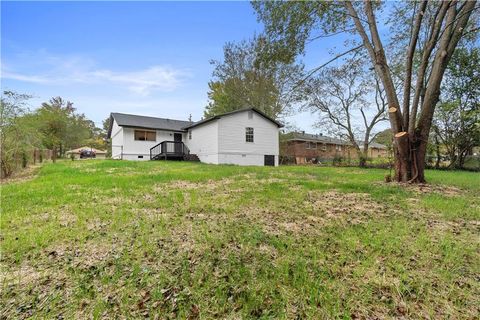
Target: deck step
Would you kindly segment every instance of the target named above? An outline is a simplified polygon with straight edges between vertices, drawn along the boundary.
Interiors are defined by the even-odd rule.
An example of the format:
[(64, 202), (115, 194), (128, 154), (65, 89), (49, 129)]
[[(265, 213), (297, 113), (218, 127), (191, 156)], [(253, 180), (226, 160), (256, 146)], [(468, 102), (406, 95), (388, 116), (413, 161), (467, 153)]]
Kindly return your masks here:
[(187, 161), (200, 162), (200, 161), (199, 157), (195, 154), (189, 154), (184, 156), (184, 160)]

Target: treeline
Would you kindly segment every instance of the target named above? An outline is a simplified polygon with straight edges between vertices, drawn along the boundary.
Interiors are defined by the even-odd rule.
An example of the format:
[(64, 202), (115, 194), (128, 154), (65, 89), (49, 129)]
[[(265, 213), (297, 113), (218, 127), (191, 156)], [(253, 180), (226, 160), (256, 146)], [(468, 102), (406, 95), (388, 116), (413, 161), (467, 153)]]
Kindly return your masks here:
[(101, 149), (105, 147), (105, 130), (96, 127), (94, 122), (86, 118), (84, 114), (76, 112), (72, 102), (64, 100), (60, 97), (56, 97), (47, 102), (42, 103), (40, 107), (34, 110), (30, 110), (28, 102), (32, 96), (11, 91), (4, 91), (0, 100), (1, 160), (1, 177), (7, 177), (34, 160), (35, 154), (34, 150), (50, 150), (51, 160), (55, 161), (58, 157), (64, 157), (68, 150), (85, 145)]

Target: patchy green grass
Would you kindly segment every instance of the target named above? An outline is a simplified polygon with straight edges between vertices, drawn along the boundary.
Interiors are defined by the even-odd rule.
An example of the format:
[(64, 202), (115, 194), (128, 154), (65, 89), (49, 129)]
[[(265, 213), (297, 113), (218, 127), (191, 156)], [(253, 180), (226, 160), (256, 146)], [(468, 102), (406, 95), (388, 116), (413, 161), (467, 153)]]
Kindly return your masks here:
[(290, 318), (478, 318), (480, 311), (480, 174), (465, 172), (427, 172), (431, 185), (418, 187), (382, 183), (384, 170), (323, 167), (282, 167), (278, 168), (223, 166), (174, 162), (76, 161), (45, 165), (34, 179), (2, 186), (2, 214), (1, 221), (2, 277), (1, 300), (2, 318), (117, 318)]

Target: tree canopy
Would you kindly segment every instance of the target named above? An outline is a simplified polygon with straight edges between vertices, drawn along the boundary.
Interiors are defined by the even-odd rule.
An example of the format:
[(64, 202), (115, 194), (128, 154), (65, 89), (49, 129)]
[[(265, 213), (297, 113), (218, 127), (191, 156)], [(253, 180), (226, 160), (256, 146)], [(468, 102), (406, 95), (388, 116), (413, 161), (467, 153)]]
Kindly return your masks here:
[(263, 60), (262, 55), (265, 47), (263, 37), (255, 37), (251, 40), (235, 43), (227, 43), (224, 48), (224, 56), (223, 61), (211, 61), (214, 66), (213, 78), (209, 83), (209, 89), (208, 96), (210, 101), (205, 110), (205, 116), (209, 117), (219, 114), (244, 108), (253, 107), (258, 109), (273, 118), (278, 118), (286, 113), (291, 105), (293, 99), (291, 87), (300, 75), (301, 66), (290, 63), (275, 62)]

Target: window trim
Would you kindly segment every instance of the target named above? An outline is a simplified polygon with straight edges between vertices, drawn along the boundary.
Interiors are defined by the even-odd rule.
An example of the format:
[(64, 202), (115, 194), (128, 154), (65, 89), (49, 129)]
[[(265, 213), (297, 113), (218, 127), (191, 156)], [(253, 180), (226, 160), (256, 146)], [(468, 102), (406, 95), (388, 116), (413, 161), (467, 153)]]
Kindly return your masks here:
[[(157, 141), (156, 136), (156, 131), (148, 130), (134, 129), (134, 141), (154, 142), (156, 142)], [(143, 132), (144, 134), (144, 140), (140, 139), (137, 139), (137, 132)], [(154, 140), (148, 140), (147, 137), (147, 133), (153, 133), (154, 135)]]
[[(254, 128), (252, 127), (245, 127), (245, 142), (248, 143), (254, 143)], [(249, 141), (249, 137), (251, 137), (251, 141)]]

